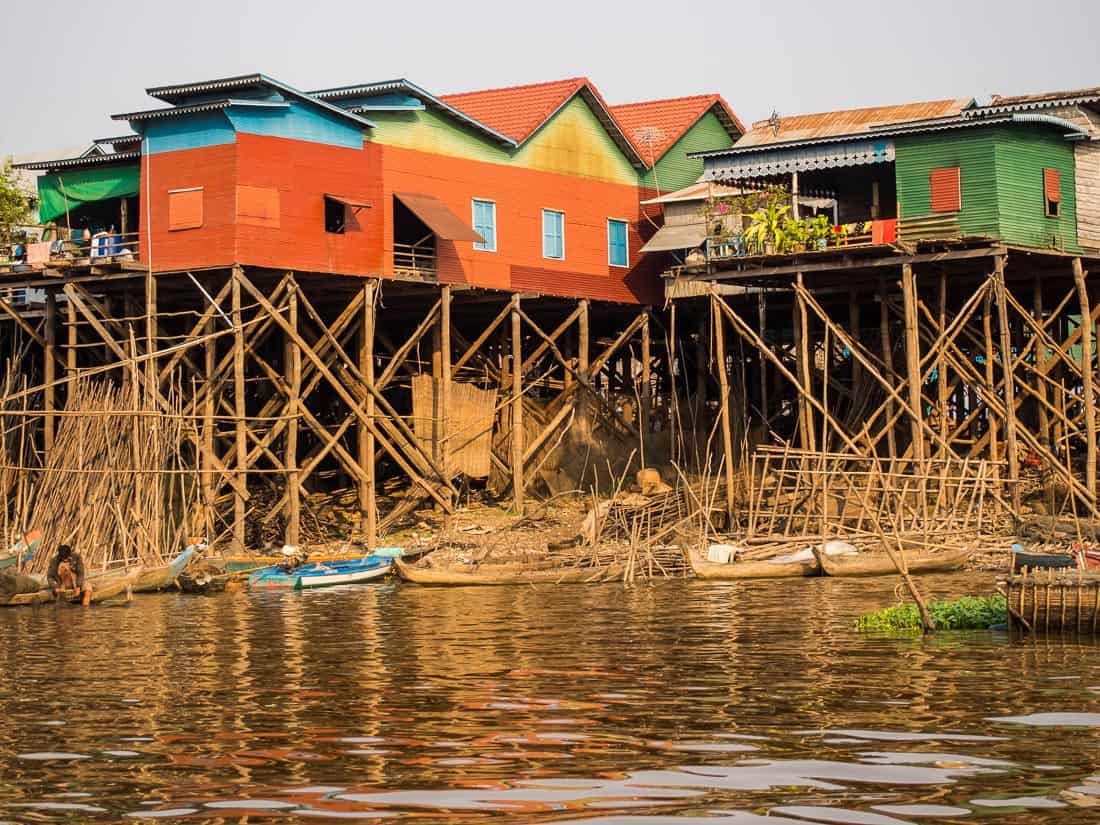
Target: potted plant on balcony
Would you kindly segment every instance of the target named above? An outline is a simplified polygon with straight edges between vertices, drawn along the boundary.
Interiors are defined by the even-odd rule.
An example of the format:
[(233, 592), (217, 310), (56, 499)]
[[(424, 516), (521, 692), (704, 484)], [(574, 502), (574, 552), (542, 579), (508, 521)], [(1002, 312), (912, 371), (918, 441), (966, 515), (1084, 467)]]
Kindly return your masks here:
[(779, 202), (777, 198), (770, 198), (763, 207), (752, 214), (750, 224), (745, 231), (745, 238), (749, 248), (765, 255), (786, 251), (788, 244), (785, 226), (791, 206)]
[(808, 238), (808, 242), (811, 249), (818, 251), (826, 250), (829, 240), (833, 235), (833, 229), (832, 224), (827, 215), (819, 214), (807, 222)]

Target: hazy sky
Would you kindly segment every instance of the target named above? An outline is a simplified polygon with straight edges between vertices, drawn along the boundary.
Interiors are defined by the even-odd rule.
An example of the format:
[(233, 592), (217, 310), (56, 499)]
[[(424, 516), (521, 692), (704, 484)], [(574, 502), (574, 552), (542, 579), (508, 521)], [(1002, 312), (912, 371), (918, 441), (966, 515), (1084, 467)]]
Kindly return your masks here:
[(831, 3), (820, 0), (669, 0), (662, 2), (605, 3), (592, 0), (486, 2), (275, 0), (191, 0), (169, 3), (158, 0), (56, 0), (49, 4), (12, 0), (3, 4), (2, 88), (0, 92), (0, 155), (65, 147), (128, 131), (126, 124), (109, 121), (109, 114), (161, 105), (143, 95), (146, 86), (260, 71), (301, 89), (405, 77), (437, 93), (588, 75), (611, 103), (716, 91), (722, 93), (745, 123), (768, 116), (918, 100), (1100, 85), (1100, 0), (923, 0)]

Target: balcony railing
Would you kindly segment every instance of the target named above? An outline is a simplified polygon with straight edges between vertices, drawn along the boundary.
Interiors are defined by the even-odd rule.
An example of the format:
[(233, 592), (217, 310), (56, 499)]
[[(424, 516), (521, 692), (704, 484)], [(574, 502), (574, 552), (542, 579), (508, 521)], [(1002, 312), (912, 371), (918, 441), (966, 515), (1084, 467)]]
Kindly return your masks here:
[(0, 271), (21, 271), (47, 268), (61, 264), (88, 265), (137, 261), (140, 256), (141, 241), (140, 232), (115, 233), (100, 232), (90, 236), (86, 233), (75, 239), (64, 239), (57, 237), (59, 231), (54, 227), (27, 226), (7, 227), (0, 234), (7, 238), (20, 238), (19, 240), (7, 241), (0, 248)]
[(895, 219), (880, 219), (871, 221), (857, 222), (832, 227), (832, 232), (828, 237), (811, 240), (803, 243), (788, 243), (779, 249), (769, 243), (762, 248), (749, 243), (743, 233), (731, 233), (707, 238), (705, 249), (707, 260), (716, 261), (737, 258), (777, 254), (799, 254), (807, 252), (816, 252), (839, 248), (853, 248), (896, 243), (898, 223)]
[(422, 280), (435, 280), (437, 276), (437, 262), (434, 244), (406, 244), (394, 243), (393, 264), (395, 277)]

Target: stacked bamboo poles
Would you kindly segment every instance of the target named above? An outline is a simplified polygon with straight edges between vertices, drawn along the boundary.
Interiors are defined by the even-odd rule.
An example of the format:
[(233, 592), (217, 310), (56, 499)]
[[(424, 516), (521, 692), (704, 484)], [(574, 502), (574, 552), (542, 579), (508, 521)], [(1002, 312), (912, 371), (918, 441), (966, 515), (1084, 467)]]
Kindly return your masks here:
[(37, 467), (37, 458), (34, 447), (38, 419), (28, 419), (26, 415), (27, 396), (24, 392), (27, 382), (9, 362), (3, 381), (3, 395), (0, 399), (0, 509), (0, 553), (19, 540), (27, 527), (19, 519), (30, 490), (28, 473), (21, 471), (21, 467)]
[[(150, 568), (163, 564), (184, 546), (188, 517), (196, 490), (195, 475), (177, 450), (185, 442), (180, 415), (166, 415), (129, 379), (120, 384), (86, 379), (71, 383), (66, 407), (61, 413), (54, 443), (41, 469), (7, 460), (3, 469), (33, 479), (31, 492), (18, 503), (15, 519), (24, 529), (37, 528), (43, 532), (43, 549), (30, 564), (32, 572), (45, 572), (55, 547), (68, 543), (80, 552), (89, 571), (140, 563)], [(36, 419), (26, 414), (22, 428), (29, 428)]]

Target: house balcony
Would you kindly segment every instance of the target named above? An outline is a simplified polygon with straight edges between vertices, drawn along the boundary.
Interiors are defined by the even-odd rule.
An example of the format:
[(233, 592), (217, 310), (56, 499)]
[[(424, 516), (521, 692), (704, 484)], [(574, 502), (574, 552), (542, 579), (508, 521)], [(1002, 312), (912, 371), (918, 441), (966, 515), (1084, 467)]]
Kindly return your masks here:
[(417, 243), (394, 243), (393, 260), (393, 274), (395, 278), (406, 280), (437, 281), (437, 259), (435, 239), (432, 235), (427, 239)]

